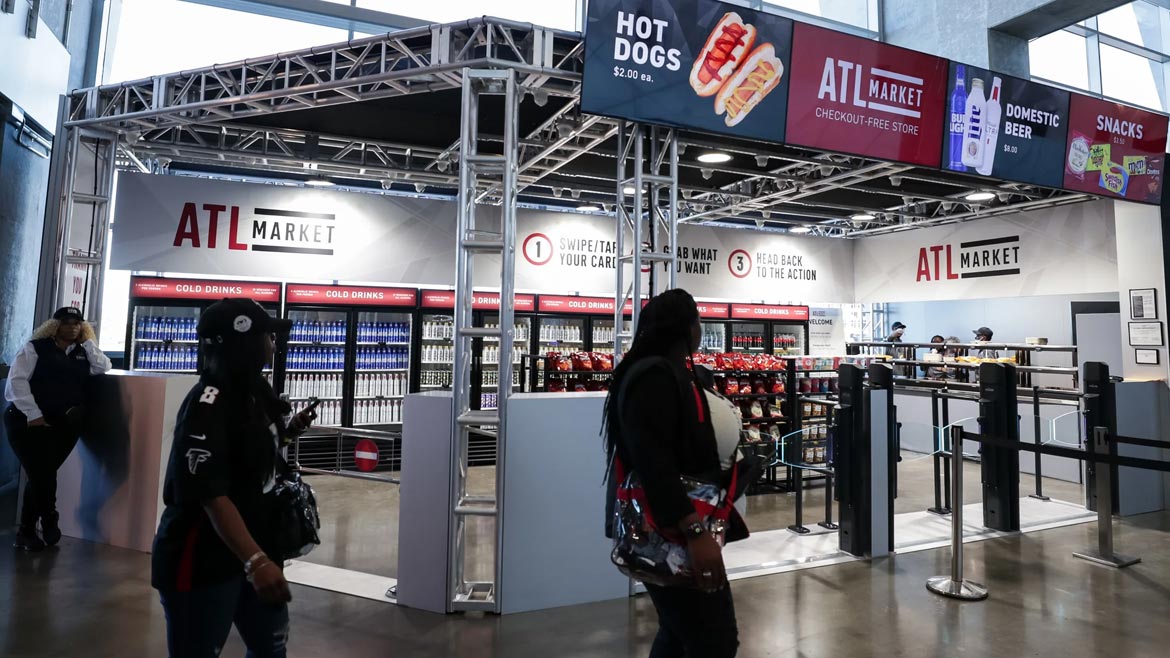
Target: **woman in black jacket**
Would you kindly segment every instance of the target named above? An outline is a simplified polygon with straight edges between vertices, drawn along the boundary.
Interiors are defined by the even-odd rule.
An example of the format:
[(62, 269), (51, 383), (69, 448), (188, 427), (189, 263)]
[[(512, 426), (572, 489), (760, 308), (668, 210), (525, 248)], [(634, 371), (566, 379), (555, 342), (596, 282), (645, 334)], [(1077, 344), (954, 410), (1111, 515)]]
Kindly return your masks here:
[[(719, 543), (703, 528), (679, 476), (686, 475), (709, 481), (724, 480), (723, 441), (717, 441), (709, 401), (689, 368), (690, 357), (699, 344), (702, 330), (694, 298), (683, 290), (671, 290), (654, 298), (642, 309), (632, 346), (615, 371), (606, 407), (606, 449), (610, 465), (617, 461), (638, 476), (658, 528), (677, 530), (686, 540), (695, 587), (663, 587), (645, 584), (659, 617), (659, 629), (649, 657), (654, 658), (689, 656), (708, 658), (730, 658), (737, 653), (738, 636), (733, 603)], [(735, 540), (734, 533), (747, 534), (737, 516), (728, 532), (728, 540)], [(611, 495), (616, 485), (612, 465), (608, 476)], [(738, 437), (738, 427), (733, 427), (732, 450)], [(612, 505), (608, 511), (607, 529), (613, 522)]]

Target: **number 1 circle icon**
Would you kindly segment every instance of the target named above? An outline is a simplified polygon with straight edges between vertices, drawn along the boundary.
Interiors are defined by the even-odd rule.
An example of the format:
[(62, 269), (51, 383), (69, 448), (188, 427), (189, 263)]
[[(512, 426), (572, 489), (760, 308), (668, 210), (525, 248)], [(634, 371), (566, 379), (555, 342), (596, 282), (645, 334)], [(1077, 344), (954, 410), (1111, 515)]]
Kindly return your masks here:
[(541, 233), (532, 233), (524, 241), (522, 245), (522, 252), (525, 259), (531, 264), (535, 266), (542, 266), (549, 263), (553, 256), (553, 245), (551, 239), (547, 236)]
[(728, 266), (731, 274), (738, 278), (745, 278), (749, 276), (753, 268), (753, 263), (749, 253), (741, 249), (737, 249), (730, 254), (728, 262)]

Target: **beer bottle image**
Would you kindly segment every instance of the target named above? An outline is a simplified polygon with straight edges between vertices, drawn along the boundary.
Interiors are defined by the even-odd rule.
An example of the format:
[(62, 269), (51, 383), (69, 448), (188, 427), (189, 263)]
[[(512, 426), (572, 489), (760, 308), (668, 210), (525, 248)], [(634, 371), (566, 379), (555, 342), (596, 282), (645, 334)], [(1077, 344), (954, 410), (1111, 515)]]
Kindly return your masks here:
[(986, 104), (985, 115), (983, 146), (983, 162), (977, 169), (978, 173), (989, 177), (992, 173), (995, 158), (997, 153), (999, 126), (1002, 114), (1000, 98), (1002, 82), (1001, 78), (994, 77), (990, 96)]
[(967, 100), (966, 110), (964, 118), (965, 136), (963, 144), (962, 163), (969, 168), (977, 168), (982, 165), (983, 157), (983, 143), (986, 102), (984, 92), (984, 83), (982, 79), (976, 77), (972, 82), (972, 87)]
[(954, 90), (951, 95), (949, 103), (949, 160), (948, 169), (955, 171), (967, 171), (962, 161), (963, 145), (965, 137), (964, 117), (966, 112), (967, 94), (965, 82), (965, 66), (957, 63)]

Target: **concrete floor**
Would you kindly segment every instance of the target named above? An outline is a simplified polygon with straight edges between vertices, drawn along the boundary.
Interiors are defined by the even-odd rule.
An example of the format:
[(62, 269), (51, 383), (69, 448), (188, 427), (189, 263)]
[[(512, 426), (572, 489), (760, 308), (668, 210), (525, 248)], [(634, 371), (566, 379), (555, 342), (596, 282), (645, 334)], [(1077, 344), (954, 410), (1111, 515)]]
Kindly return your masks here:
[[(398, 489), (396, 485), (327, 476), (312, 476), (310, 480), (316, 493), (322, 518), (321, 545), (303, 561), (389, 577), (397, 577)], [(916, 453), (905, 452), (899, 468), (899, 490), (895, 505), (895, 513), (919, 512), (933, 506), (933, 461)], [(747, 523), (753, 532), (782, 529), (795, 522), (795, 494), (764, 494), (747, 498)], [(486, 518), (471, 518), (469, 522), (467, 567), (470, 578), (489, 577), (494, 548), (493, 520)], [(804, 495), (804, 525), (816, 530), (815, 524), (824, 518), (824, 482), (816, 481), (807, 483)], [(1044, 492), (1055, 499), (1083, 504), (1082, 485), (1044, 478)], [(968, 461), (964, 465), (966, 475), (964, 497), (966, 503), (978, 503), (982, 498), (979, 463)], [(477, 492), (488, 493), (495, 468), (477, 466), (469, 471), (470, 486)], [(1034, 490), (1034, 476), (1021, 474), (1021, 496)]]
[[(966, 545), (968, 575), (987, 584), (992, 598), (978, 603), (957, 603), (927, 593), (924, 580), (949, 569), (947, 550), (924, 551), (870, 563), (858, 562), (734, 582), (743, 655), (791, 658), (990, 656), (1113, 656), (1129, 658), (1166, 655), (1170, 626), (1165, 620), (1170, 604), (1170, 512), (1117, 521), (1117, 547), (1144, 559), (1139, 565), (1118, 572), (1074, 559), (1070, 553), (1093, 542), (1096, 527), (1086, 524)], [(655, 628), (655, 613), (645, 597), (504, 617), (434, 615), (297, 586), (293, 588), (291, 656), (375, 656), (521, 658), (646, 656)], [(31, 556), (0, 549), (0, 655), (10, 658), (165, 656), (163, 614), (149, 583), (149, 556), (140, 553), (66, 539), (58, 551)], [(242, 647), (234, 635), (223, 656), (242, 657)]]

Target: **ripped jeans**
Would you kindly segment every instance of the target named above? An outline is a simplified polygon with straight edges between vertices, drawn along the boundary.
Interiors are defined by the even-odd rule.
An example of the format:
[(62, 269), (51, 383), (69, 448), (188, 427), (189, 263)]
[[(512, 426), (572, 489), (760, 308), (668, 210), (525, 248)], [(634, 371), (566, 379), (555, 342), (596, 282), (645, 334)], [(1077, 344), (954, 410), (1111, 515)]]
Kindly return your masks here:
[(287, 604), (271, 605), (260, 600), (252, 586), (242, 575), (228, 582), (197, 587), (187, 592), (159, 591), (166, 617), (168, 654), (172, 658), (214, 658), (219, 656), (234, 623), (247, 648), (247, 658), (285, 658), (289, 629), (289, 615)]

